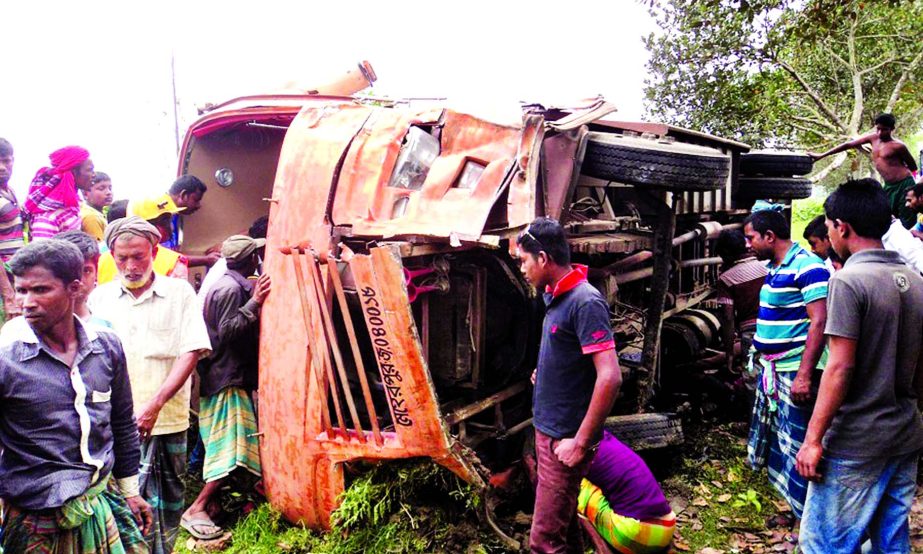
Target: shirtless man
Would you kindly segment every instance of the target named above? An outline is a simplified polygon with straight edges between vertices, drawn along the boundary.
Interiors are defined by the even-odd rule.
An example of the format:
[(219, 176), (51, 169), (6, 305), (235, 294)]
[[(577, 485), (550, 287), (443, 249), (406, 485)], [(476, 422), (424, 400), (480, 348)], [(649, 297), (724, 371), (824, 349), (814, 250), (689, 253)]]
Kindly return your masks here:
[(884, 183), (884, 190), (888, 197), (892, 214), (900, 219), (905, 228), (910, 229), (916, 222), (916, 213), (905, 205), (907, 191), (914, 186), (913, 171), (917, 171), (917, 166), (906, 145), (892, 136), (897, 121), (893, 115), (884, 113), (877, 116), (875, 120), (875, 132), (837, 146), (821, 154), (808, 153), (816, 161), (828, 156), (867, 144), (871, 145), (873, 162)]

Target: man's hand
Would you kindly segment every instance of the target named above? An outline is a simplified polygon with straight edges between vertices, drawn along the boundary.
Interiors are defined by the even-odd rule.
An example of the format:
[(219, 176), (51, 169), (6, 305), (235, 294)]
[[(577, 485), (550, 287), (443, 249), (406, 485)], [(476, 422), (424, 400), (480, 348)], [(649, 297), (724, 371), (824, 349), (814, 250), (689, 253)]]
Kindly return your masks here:
[(221, 257), (220, 251), (212, 251), (208, 252), (204, 255), (205, 261), (205, 266), (209, 267), (213, 266)]
[(811, 380), (810, 376), (801, 377), (803, 376), (798, 373), (793, 381), (791, 388), (791, 396), (793, 401), (797, 404), (805, 404), (810, 402), (812, 398), (811, 389)]
[(147, 440), (151, 435), (152, 430), (155, 425), (162, 406), (153, 399), (145, 404), (139, 414), (136, 414), (137, 425), (141, 440)]
[(815, 161), (817, 161), (823, 157), (821, 154), (814, 152), (807, 152), (806, 154), (810, 157)]
[(16, 300), (14, 296), (9, 297), (5, 297), (3, 300), (3, 305), (7, 320), (11, 319), (18, 316), (22, 315), (22, 310), (20, 304)]
[(153, 517), (150, 505), (140, 496), (134, 496), (125, 499), (127, 504), (140, 528), (143, 536), (147, 534), (153, 526)]
[(808, 480), (817, 482), (821, 481), (822, 476), (817, 470), (821, 460), (823, 452), (822, 444), (815, 442), (804, 442), (796, 457), (796, 469), (801, 476)]
[(258, 304), (262, 305), (271, 291), (271, 279), (268, 274), (264, 274), (259, 277), (252, 293), (252, 297)]
[(554, 448), (554, 452), (558, 459), (565, 465), (572, 468), (580, 464), (586, 456), (587, 450), (583, 447), (574, 438), (567, 438), (559, 441)]
[(534, 386), (536, 382), (536, 379), (537, 369), (538, 368), (534, 369), (531, 375), (531, 384)]

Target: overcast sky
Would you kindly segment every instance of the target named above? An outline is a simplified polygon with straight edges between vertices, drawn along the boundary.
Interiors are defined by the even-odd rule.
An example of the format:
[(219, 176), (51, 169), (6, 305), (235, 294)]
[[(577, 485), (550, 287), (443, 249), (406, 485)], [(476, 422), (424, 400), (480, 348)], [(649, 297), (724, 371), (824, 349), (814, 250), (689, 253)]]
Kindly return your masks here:
[(4, 62), (0, 69), (0, 135), (14, 143), (16, 161), (12, 183), (21, 196), (35, 172), (57, 147), (76, 143), (90, 149), (96, 168), (113, 176), (116, 199), (163, 192), (174, 179), (177, 165), (171, 63), (174, 59), (181, 136), (196, 117), (196, 105), (267, 91), (293, 80), (306, 83), (329, 78), (355, 66), (360, 59), (370, 60), (379, 78), (372, 93), (394, 97), (447, 97), (466, 105), (515, 106), (517, 101), (566, 101), (602, 94), (618, 106), (620, 118), (640, 119), (647, 54), (640, 39), (655, 28), (644, 7), (634, 0), (545, 2), (467, 0), (463, 2), (394, 1), (324, 3), (264, 1), (260, 2), (170, 1), (141, 5), (131, 2), (31, 2), (6, 2), (2, 10)]

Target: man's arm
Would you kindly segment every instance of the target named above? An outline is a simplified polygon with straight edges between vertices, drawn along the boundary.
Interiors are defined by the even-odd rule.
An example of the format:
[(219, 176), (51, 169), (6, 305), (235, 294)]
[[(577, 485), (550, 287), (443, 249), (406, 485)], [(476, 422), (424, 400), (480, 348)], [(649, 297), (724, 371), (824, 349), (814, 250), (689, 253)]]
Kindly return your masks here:
[(186, 255), (189, 267), (202, 267), (200, 266), (211, 267), (221, 257), (218, 251), (202, 255)]
[(599, 435), (606, 417), (608, 416), (617, 397), (622, 380), (620, 368), (615, 348), (612, 348), (592, 354), (593, 360), (597, 375), (595, 385), (587, 412), (574, 439), (562, 439), (555, 448), (555, 454), (561, 462), (570, 467), (574, 467), (583, 461), (593, 443)]
[(791, 389), (793, 400), (797, 403), (805, 403), (811, 400), (811, 377), (821, 357), (825, 344), (824, 331), (827, 319), (826, 298), (807, 303), (806, 307), (810, 323), (804, 351), (801, 362)]
[(899, 147), (899, 155), (901, 160), (907, 168), (911, 171), (917, 171), (918, 168), (915, 160), (912, 154), (906, 146), (905, 144), (901, 143)]
[(855, 357), (857, 344), (857, 340), (836, 336), (830, 336), (830, 357), (821, 380), (818, 396), (806, 433), (805, 439), (797, 457), (796, 470), (806, 479), (817, 481), (822, 477), (817, 471), (823, 452), (822, 441), (835, 415), (845, 400), (855, 363)]
[(857, 139), (845, 142), (825, 152), (819, 154), (808, 151), (808, 155), (817, 161), (828, 156), (842, 152), (851, 149), (860, 147), (861, 145), (871, 143), (872, 141), (877, 135), (873, 133), (864, 136)]
[(0, 296), (2, 296), (5, 315), (7, 320), (21, 315), (21, 309), (15, 299), (15, 292), (4, 267), (0, 263)]
[(261, 308), (270, 290), (271, 282), (268, 274), (263, 274), (255, 285), (251, 297), (246, 302), (241, 303), (240, 295), (237, 290), (223, 290), (215, 289), (206, 302), (216, 316), (215, 320), (217, 324), (217, 339), (222, 344), (235, 340), (251, 329), (258, 320)]

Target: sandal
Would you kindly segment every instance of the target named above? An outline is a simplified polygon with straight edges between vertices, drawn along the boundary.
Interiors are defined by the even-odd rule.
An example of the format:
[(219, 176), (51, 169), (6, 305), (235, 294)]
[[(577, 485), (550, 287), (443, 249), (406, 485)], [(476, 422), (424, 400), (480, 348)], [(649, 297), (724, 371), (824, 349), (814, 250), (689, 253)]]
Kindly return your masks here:
[[(208, 517), (190, 518), (183, 516), (180, 522), (180, 526), (188, 532), (195, 538), (201, 540), (212, 540), (220, 537), (224, 534), (224, 530), (218, 526)], [(210, 533), (202, 532), (201, 527), (210, 527), (217, 530)]]

